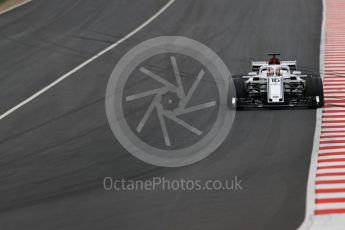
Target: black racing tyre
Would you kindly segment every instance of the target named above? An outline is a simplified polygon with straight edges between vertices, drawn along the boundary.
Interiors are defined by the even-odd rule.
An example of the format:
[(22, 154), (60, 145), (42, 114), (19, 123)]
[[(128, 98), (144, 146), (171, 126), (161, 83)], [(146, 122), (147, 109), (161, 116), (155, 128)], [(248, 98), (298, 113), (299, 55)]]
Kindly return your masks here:
[(314, 80), (314, 90), (316, 95), (319, 96), (319, 105), (318, 103), (317, 107), (323, 107), (324, 105), (324, 100), (323, 85), (322, 78), (320, 77), (315, 77)]
[(316, 95), (314, 95), (313, 84), (313, 77), (311, 76), (307, 76), (306, 80), (305, 91), (305, 96), (307, 97), (311, 97)]
[(229, 109), (234, 110), (240, 110), (241, 108), (241, 104), (240, 106), (238, 98), (243, 98), (247, 96), (247, 94), (245, 86), (245, 80), (238, 76), (236, 76), (231, 79), (233, 82), (233, 84), (229, 84), (228, 97), (227, 102), (228, 100), (228, 105)]
[(314, 107), (323, 107), (324, 103), (323, 85), (322, 78), (318, 75), (316, 76), (308, 76), (306, 79), (306, 88), (305, 95), (308, 97), (314, 97), (318, 96), (319, 98), (319, 103), (314, 105), (316, 106)]
[(247, 95), (245, 83), (245, 80), (241, 78), (234, 78), (233, 81), (234, 79), (234, 84), (236, 92), (236, 98), (245, 98)]

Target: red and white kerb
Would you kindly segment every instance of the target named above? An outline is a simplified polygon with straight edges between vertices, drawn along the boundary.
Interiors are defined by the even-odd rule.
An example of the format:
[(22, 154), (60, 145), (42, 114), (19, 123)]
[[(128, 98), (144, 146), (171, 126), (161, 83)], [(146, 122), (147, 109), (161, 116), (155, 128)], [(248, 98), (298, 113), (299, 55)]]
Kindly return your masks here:
[(325, 34), (324, 73), (323, 77), (325, 101), (325, 105), (322, 111), (322, 119), (319, 151), (317, 165), (315, 188), (315, 209), (314, 214), (319, 215), (345, 213), (345, 14), (343, 10), (338, 9), (345, 9), (345, 0), (328, 0), (326, 3)]

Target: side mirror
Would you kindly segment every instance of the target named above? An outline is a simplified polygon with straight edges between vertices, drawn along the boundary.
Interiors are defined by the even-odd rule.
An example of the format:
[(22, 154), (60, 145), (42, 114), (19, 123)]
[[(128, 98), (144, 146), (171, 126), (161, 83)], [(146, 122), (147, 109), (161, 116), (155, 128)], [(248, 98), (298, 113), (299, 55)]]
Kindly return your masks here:
[(293, 71), (292, 74), (295, 75), (301, 75), (301, 71)]

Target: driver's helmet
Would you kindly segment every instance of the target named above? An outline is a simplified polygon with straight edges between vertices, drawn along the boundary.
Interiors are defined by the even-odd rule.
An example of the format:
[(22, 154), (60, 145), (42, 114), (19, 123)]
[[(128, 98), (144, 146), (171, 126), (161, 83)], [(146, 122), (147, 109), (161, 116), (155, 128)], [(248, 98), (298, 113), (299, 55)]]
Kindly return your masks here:
[(281, 67), (280, 69), (279, 67), (275, 69), (275, 75), (277, 76), (281, 76)]

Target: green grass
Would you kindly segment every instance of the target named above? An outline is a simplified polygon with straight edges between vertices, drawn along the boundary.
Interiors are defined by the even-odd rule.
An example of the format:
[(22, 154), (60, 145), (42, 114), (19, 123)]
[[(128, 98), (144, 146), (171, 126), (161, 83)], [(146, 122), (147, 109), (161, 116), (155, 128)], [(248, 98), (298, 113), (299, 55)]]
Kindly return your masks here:
[(8, 0), (0, 0), (0, 4), (2, 4), (6, 2)]

